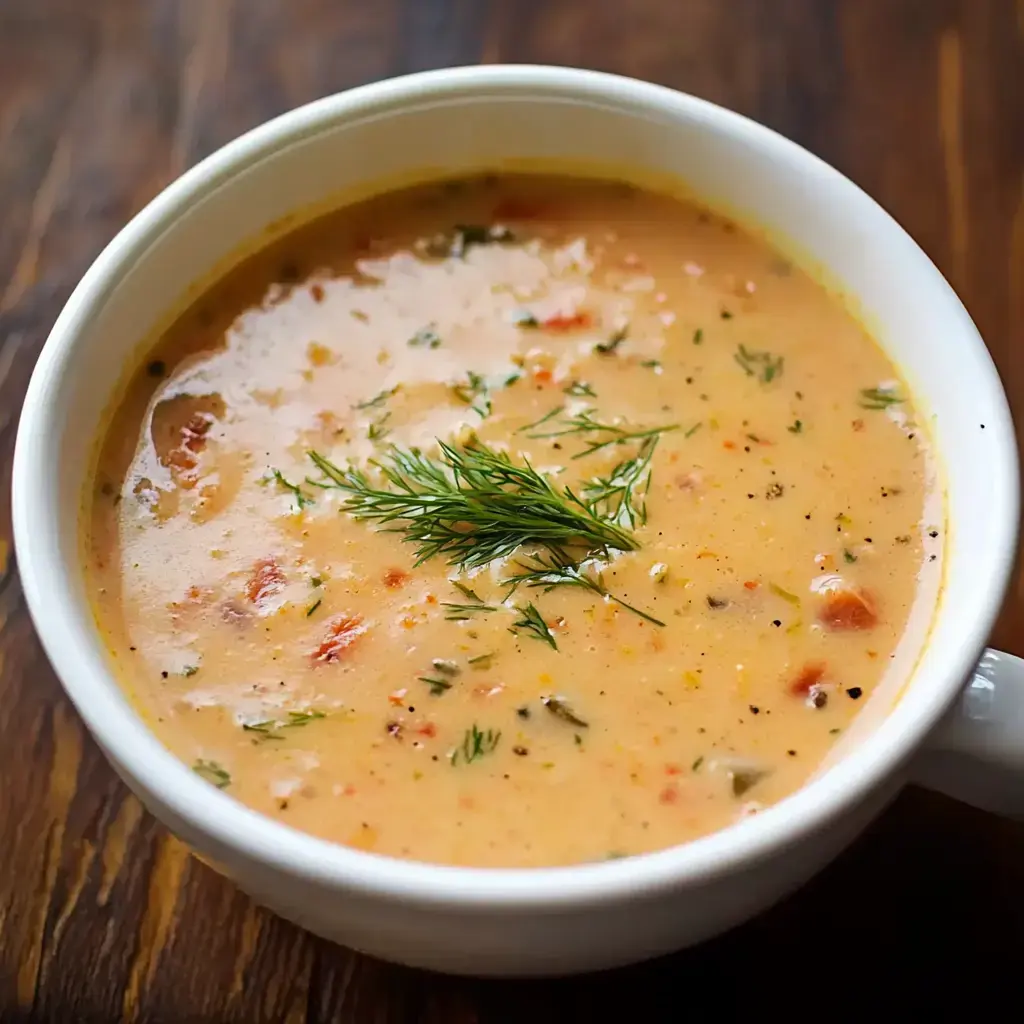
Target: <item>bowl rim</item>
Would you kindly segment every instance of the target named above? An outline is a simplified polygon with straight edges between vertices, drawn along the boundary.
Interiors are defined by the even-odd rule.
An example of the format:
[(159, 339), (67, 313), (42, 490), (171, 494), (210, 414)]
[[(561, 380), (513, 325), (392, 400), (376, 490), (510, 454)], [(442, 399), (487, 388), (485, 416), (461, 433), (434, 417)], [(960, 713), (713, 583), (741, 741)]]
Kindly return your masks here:
[[(46, 341), (27, 390), (15, 448), (12, 492), (14, 540), (26, 600), (40, 639), (64, 689), (107, 754), (130, 780), (228, 860), (231, 853), (308, 883), (381, 899), (412, 901), (422, 905), (515, 911), (629, 901), (707, 882), (781, 852), (811, 836), (893, 776), (956, 697), (987, 639), (1012, 569), (1017, 530), (1018, 474), (1012, 421), (999, 377), (973, 322), (944, 278), (895, 220), (845, 176), (792, 141), (735, 112), (666, 87), (601, 72), (539, 65), (491, 65), (440, 69), (388, 79), (319, 99), (265, 122), (223, 146), (167, 186), (114, 237), (77, 285)], [(341, 122), (434, 99), (463, 95), (472, 90), (547, 94), (672, 114), (745, 139), (762, 160), (777, 159), (793, 166), (795, 178), (826, 175), (847, 201), (909, 245), (935, 292), (957, 319), (966, 358), (976, 361), (987, 386), (986, 422), (999, 457), (992, 466), (998, 492), (987, 524), (986, 560), (978, 566), (993, 581), (984, 600), (961, 611), (958, 656), (910, 708), (904, 699), (862, 742), (831, 769), (761, 815), (675, 847), (613, 861), (544, 868), (476, 868), (430, 864), (360, 851), (311, 836), (266, 817), (208, 785), (169, 752), (125, 701), (112, 674), (85, 670), (75, 651), (76, 618), (66, 582), (74, 573), (60, 558), (55, 502), (57, 468), (39, 457), (42, 447), (52, 441), (58, 411), (49, 399), (83, 328), (95, 317), (133, 260), (150, 247), (181, 209), (229, 181), (251, 163)]]

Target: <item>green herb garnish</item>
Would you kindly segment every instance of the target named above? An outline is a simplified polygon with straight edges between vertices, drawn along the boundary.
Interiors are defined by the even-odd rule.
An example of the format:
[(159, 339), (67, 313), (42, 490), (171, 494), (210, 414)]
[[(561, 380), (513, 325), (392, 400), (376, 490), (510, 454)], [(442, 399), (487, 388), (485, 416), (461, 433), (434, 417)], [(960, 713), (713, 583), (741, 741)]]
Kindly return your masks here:
[(427, 684), (430, 688), (430, 694), (433, 696), (439, 696), (451, 688), (452, 684), (449, 680), (439, 676), (420, 676), (419, 680)]
[(383, 529), (400, 533), (417, 548), (416, 566), (437, 555), (446, 556), (449, 562), (470, 569), (508, 555), (524, 544), (538, 544), (561, 555), (569, 545), (594, 550), (636, 550), (640, 545), (628, 531), (600, 517), (567, 487), (559, 489), (527, 463), (517, 466), (510, 457), (479, 442), (457, 448), (439, 440), (440, 458), (432, 458), (415, 449), (407, 450), (392, 446), (384, 458), (369, 463), (384, 479), (376, 487), (361, 469), (339, 467), (314, 450), (309, 457), (324, 475), (325, 483), (348, 493), (343, 509), (357, 518), (377, 521)]
[(446, 608), (446, 619), (453, 621), (465, 621), (477, 614), (485, 614), (498, 610), (498, 606), (489, 605), (482, 601), (476, 592), (458, 581), (451, 580), (452, 585), (471, 603), (461, 603), (442, 602), (440, 606)]
[(521, 630), (525, 632), (533, 638), (548, 644), (553, 650), (558, 651), (556, 640), (535, 605), (531, 602), (524, 606), (516, 606), (521, 617), (515, 621), (509, 631), (515, 633)]
[(884, 409), (894, 405), (903, 403), (905, 399), (893, 389), (881, 388), (866, 388), (860, 391), (859, 405), (863, 408), (875, 410)]
[(279, 741), (285, 737), (278, 734), (285, 729), (303, 727), (313, 721), (323, 719), (327, 717), (325, 712), (313, 710), (304, 710), (300, 711), (288, 711), (284, 719), (269, 719), (253, 723), (243, 723), (243, 731), (256, 733), (259, 741), (272, 740)]
[(312, 605), (308, 607), (305, 613), (305, 617), (309, 618), (320, 607), (322, 603), (322, 599), (317, 599)]
[(490, 729), (483, 733), (474, 722), (471, 728), (466, 730), (462, 743), (451, 752), (450, 761), (453, 766), (459, 762), (460, 756), (462, 762), (468, 764), (494, 751), (501, 739), (501, 731)]
[(584, 457), (607, 447), (632, 441), (642, 441), (678, 429), (678, 424), (639, 430), (630, 430), (613, 424), (603, 423), (594, 418), (595, 409), (588, 409), (563, 419), (559, 424), (553, 424), (551, 429), (538, 432), (535, 428), (546, 423), (561, 410), (556, 410), (535, 423), (523, 428), (519, 432), (530, 431), (526, 436), (532, 439), (540, 439), (571, 436), (579, 436), (586, 439), (586, 449), (572, 456), (574, 460)]
[(595, 352), (601, 355), (609, 355), (614, 354), (621, 344), (625, 342), (628, 336), (628, 326), (624, 326), (615, 330), (605, 342), (600, 342), (595, 345)]
[(226, 789), (232, 782), (230, 773), (217, 762), (211, 760), (197, 759), (192, 767), (193, 771), (202, 778), (219, 789)]
[(769, 383), (783, 372), (784, 356), (775, 357), (768, 351), (753, 351), (740, 344), (734, 357), (735, 361), (740, 365), (748, 376), (756, 376), (764, 383)]
[(451, 391), (456, 398), (469, 406), (483, 418), (489, 415), (491, 411), (491, 403), (488, 386), (485, 377), (473, 371), (467, 371), (467, 378), (465, 383), (461, 383), (451, 386)]
[(407, 343), (410, 347), (421, 347), (433, 349), (440, 347), (442, 340), (436, 329), (436, 325), (432, 324), (419, 328), (409, 339)]
[(700, 327), (694, 331), (692, 341), (694, 345), (701, 345), (703, 341), (704, 332)]
[(380, 407), (399, 390), (400, 384), (389, 389), (385, 389), (366, 401), (355, 404), (353, 408), (357, 410), (362, 410)]
[(567, 701), (559, 696), (541, 697), (542, 702), (549, 712), (561, 719), (579, 728), (589, 728), (589, 723), (578, 716)]
[(367, 436), (369, 440), (374, 441), (382, 440), (390, 434), (390, 430), (385, 426), (390, 417), (390, 412), (387, 412), (381, 417), (370, 424), (367, 430)]
[(502, 584), (510, 588), (507, 596), (511, 596), (518, 587), (539, 588), (545, 593), (557, 587), (568, 586), (586, 590), (608, 599), (655, 625), (665, 627), (664, 622), (615, 596), (607, 590), (599, 573), (592, 574), (575, 565), (559, 563), (554, 557), (535, 556), (530, 563), (517, 562), (518, 571), (502, 580)]
[(582, 381), (573, 381), (563, 389), (564, 393), (574, 397), (597, 397), (590, 384)]
[(495, 656), (494, 652), (489, 652), (484, 654), (478, 655), (468, 659), (468, 664), (477, 670), (486, 670), (490, 668)]
[[(651, 463), (659, 435), (655, 434), (644, 439), (636, 455), (617, 464), (608, 475), (595, 477), (584, 485), (581, 493), (593, 513), (624, 527), (632, 529), (647, 522), (646, 496), (650, 489), (651, 473)], [(642, 499), (638, 505), (635, 500), (642, 489)]]
[(803, 425), (801, 420), (797, 419), (793, 424), (787, 427), (788, 431), (794, 434), (798, 434), (802, 433), (803, 429)]
[(689, 438), (693, 436), (703, 425), (702, 421), (699, 421), (695, 424), (684, 433), (684, 438)]
[(856, 555), (852, 553), (849, 549), (844, 548), (843, 553), (844, 561), (849, 564), (855, 563), (858, 560)]
[(271, 470), (271, 479), (274, 480), (281, 489), (290, 492), (293, 496), (297, 510), (302, 510), (306, 506), (314, 503), (313, 499), (304, 494), (299, 485), (293, 483), (286, 479), (279, 469), (275, 468)]
[(563, 411), (564, 406), (556, 406), (539, 419), (516, 429), (515, 433), (525, 433), (548, 422)]

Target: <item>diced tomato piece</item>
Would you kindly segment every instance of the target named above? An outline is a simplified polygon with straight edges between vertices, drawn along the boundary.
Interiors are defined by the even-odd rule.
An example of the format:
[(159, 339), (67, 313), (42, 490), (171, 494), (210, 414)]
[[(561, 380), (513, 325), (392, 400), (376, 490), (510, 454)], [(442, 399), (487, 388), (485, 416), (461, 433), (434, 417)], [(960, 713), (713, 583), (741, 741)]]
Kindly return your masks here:
[(246, 595), (253, 604), (259, 604), (267, 598), (280, 591), (285, 582), (285, 575), (273, 558), (264, 558), (256, 562), (245, 588)]
[(384, 572), (383, 581), (385, 586), (391, 588), (398, 588), (404, 585), (410, 579), (410, 574), (402, 569), (396, 568), (389, 568)]
[(674, 764), (669, 764), (665, 766), (665, 773), (671, 776), (681, 775), (682, 771), (681, 766)]
[(366, 632), (368, 627), (364, 624), (362, 617), (357, 615), (353, 616), (342, 615), (329, 622), (327, 633), (317, 648), (312, 652), (312, 656), (315, 661), (330, 662), (337, 660), (343, 653), (355, 643), (358, 638)]
[(557, 313), (543, 320), (540, 325), (545, 329), (553, 331), (568, 331), (590, 327), (594, 323), (591, 314), (585, 311), (578, 311), (571, 314)]
[(737, 446), (734, 441), (729, 440), (723, 441), (723, 447), (728, 450), (735, 450)]
[(420, 735), (430, 738), (436, 737), (437, 733), (437, 726), (432, 722), (428, 722), (418, 727), (416, 731)]
[(877, 625), (878, 617), (874, 607), (868, 596), (854, 589), (842, 589), (827, 595), (818, 616), (820, 622), (830, 629), (840, 631), (870, 629)]
[(827, 669), (826, 663), (821, 662), (810, 662), (805, 664), (796, 678), (789, 687), (791, 693), (797, 696), (806, 697), (812, 687), (818, 684), (824, 676)]
[(181, 446), (170, 450), (167, 454), (166, 459), (168, 465), (174, 469), (184, 473), (188, 473), (196, 468), (198, 464), (198, 457), (194, 452), (187, 448)]
[(678, 803), (679, 795), (679, 791), (675, 786), (669, 785), (662, 790), (659, 796), (659, 802), (668, 805)]
[(205, 446), (205, 438), (214, 421), (214, 417), (207, 413), (196, 412), (192, 415), (188, 421), (181, 429), (181, 446), (194, 453), (202, 450)]
[(544, 368), (533, 371), (532, 378), (537, 384), (550, 384), (553, 380), (553, 374), (551, 370)]
[(758, 581), (754, 580), (745, 581), (743, 585), (745, 589), (752, 591), (757, 589), (760, 585)]

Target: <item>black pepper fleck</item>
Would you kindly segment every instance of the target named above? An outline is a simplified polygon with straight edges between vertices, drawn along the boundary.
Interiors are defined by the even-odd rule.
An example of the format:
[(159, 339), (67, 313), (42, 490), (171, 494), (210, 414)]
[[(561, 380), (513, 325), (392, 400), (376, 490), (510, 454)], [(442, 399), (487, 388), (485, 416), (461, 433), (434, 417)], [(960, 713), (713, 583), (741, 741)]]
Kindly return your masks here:
[(863, 692), (861, 687), (851, 687), (846, 690), (847, 695), (852, 699), (856, 700), (860, 698)]

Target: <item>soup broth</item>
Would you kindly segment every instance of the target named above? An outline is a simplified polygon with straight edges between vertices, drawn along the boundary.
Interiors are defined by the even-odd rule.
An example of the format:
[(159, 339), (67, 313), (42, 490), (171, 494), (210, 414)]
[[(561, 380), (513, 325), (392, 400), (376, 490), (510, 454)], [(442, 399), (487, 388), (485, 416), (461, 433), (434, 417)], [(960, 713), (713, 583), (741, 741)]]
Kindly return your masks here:
[(264, 814), (336, 842), (397, 857), (476, 866), (542, 866), (625, 856), (681, 843), (771, 805), (804, 784), (876, 688), (898, 646), (936, 530), (923, 520), (928, 479), (926, 448), (904, 388), (886, 357), (834, 296), (751, 234), (692, 204), (618, 184), (542, 176), (503, 176), (414, 187), (328, 214), (248, 258), (207, 291), (155, 344), (146, 364), (130, 382), (103, 442), (86, 521), (89, 580), (99, 622), (124, 685), (163, 743), (209, 782)]

